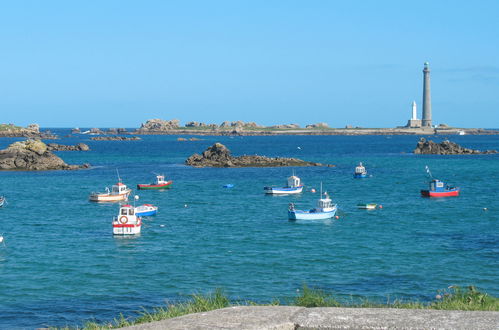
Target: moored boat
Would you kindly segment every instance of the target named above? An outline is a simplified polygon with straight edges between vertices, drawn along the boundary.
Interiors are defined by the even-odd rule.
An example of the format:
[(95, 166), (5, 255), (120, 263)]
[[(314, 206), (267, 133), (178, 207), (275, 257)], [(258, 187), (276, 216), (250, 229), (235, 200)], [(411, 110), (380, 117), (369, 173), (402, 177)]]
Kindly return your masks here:
[(113, 231), (113, 235), (131, 235), (140, 234), (141, 230), (142, 220), (135, 212), (135, 208), (133, 206), (126, 204), (128, 205), (122, 205), (119, 210), (118, 216), (114, 218), (112, 223)]
[(296, 194), (301, 193), (303, 189), (303, 185), (301, 183), (301, 179), (295, 175), (291, 175), (287, 180), (287, 186), (285, 187), (268, 187), (270, 186), (264, 187), (264, 189), (266, 194)]
[(111, 192), (107, 186), (105, 194), (101, 192), (93, 193), (89, 196), (90, 201), (99, 202), (111, 202), (124, 201), (128, 199), (128, 197), (132, 190), (127, 187), (127, 186), (120, 181), (117, 184), (113, 185), (111, 190)]
[(0, 207), (4, 207), (3, 206), (6, 201), (6, 200), (4, 196), (0, 196)]
[(138, 183), (137, 188), (141, 190), (154, 190), (165, 189), (170, 188), (173, 182), (172, 180), (166, 181), (164, 175), (157, 175), (156, 178), (156, 182), (148, 184), (139, 184)]
[(434, 179), (429, 182), (429, 189), (427, 190), (421, 190), (421, 195), (425, 197), (450, 197), (459, 196), (460, 190), (460, 188), (447, 185), (444, 182), (437, 179)]
[(337, 209), (337, 205), (333, 203), (326, 191), (323, 195), (321, 190), (321, 198), (317, 200), (317, 205), (315, 208), (308, 210), (297, 210), (292, 202), (289, 204), (288, 215), (288, 220), (323, 220), (332, 218), (335, 216)]
[(149, 204), (144, 204), (135, 208), (135, 215), (138, 216), (152, 216), (157, 214), (158, 208), (159, 207)]
[(455, 187), (445, 184), (442, 180), (434, 179), (432, 175), (428, 166), (425, 167), (427, 173), (431, 179), (429, 182), (429, 189), (425, 190), (421, 190), (421, 195), (424, 197), (452, 197), (459, 196), (460, 191), (460, 187)]
[(378, 204), (372, 203), (369, 203), (365, 204), (359, 204), (356, 206), (360, 209), (364, 209), (371, 210), (376, 209), (377, 205)]
[(367, 171), (363, 165), (361, 161), (357, 167), (355, 167), (354, 174), (354, 178), (366, 178), (367, 176)]

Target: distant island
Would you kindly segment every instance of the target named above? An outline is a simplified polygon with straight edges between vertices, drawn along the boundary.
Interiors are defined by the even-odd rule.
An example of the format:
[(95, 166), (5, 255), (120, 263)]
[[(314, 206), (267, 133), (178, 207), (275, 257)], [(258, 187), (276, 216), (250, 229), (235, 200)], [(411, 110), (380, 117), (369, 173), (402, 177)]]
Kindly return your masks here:
[(259, 125), (254, 122), (247, 122), (239, 121), (231, 122), (225, 121), (219, 125), (215, 124), (209, 124), (191, 121), (181, 127), (179, 119), (168, 120), (156, 119), (151, 119), (141, 124), (140, 128), (130, 133), (138, 135), (144, 134), (189, 135), (253, 135), (425, 135), (444, 134), (451, 135), (480, 134), (489, 135), (499, 134), (499, 130), (491, 130), (471, 128), (456, 128), (443, 124), (436, 127), (407, 127), (385, 128), (368, 128), (348, 126), (342, 128), (332, 128), (326, 123), (320, 123), (310, 124), (303, 127), (297, 124), (283, 124), (271, 126), (263, 126)]
[[(79, 128), (73, 128), (70, 134), (97, 135), (159, 135), (236, 136), (315, 135), (499, 135), (499, 130), (478, 128), (458, 128), (443, 124), (432, 127), (415, 127), (401, 126), (393, 128), (367, 128), (348, 125), (343, 128), (332, 128), (326, 123), (307, 124), (304, 128), (297, 124), (281, 124), (269, 126), (262, 126), (254, 122), (232, 121), (234, 122), (225, 121), (220, 124), (208, 124), (200, 122), (191, 121), (182, 126), (179, 119), (168, 120), (158, 119), (149, 119), (136, 129), (112, 128), (103, 129), (99, 128), (92, 128), (82, 132)], [(48, 139), (55, 139), (59, 138), (49, 131), (41, 132), (38, 124), (31, 124), (26, 127), (22, 127), (11, 124), (0, 124), (0, 137), (22, 137)], [(124, 138), (96, 137), (91, 140), (116, 140), (120, 141), (141, 139), (137, 137)]]

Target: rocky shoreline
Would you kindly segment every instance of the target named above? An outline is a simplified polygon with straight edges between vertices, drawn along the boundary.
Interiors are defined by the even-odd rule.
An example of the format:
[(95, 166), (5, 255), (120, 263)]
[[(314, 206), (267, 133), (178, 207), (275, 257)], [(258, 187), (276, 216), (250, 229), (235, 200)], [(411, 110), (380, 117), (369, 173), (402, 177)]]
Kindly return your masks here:
[(465, 148), (455, 143), (446, 140), (440, 143), (436, 143), (430, 140), (426, 140), (425, 138), (421, 138), (418, 143), (414, 151), (414, 154), (427, 154), (450, 155), (477, 154), (494, 154), (498, 152), (495, 150), (489, 150), (483, 151)]
[(101, 136), (97, 137), (92, 137), (91, 140), (98, 141), (132, 141), (141, 140), (141, 138), (139, 137), (131, 137), (113, 136)]
[(322, 164), (313, 162), (304, 161), (299, 159), (293, 158), (268, 157), (256, 155), (245, 155), (237, 157), (232, 156), (230, 151), (227, 147), (220, 143), (216, 143), (205, 150), (201, 155), (197, 154), (191, 155), (185, 162), (185, 164), (195, 167), (273, 167), (296, 166), (323, 166)]
[(68, 165), (60, 158), (51, 152), (46, 144), (39, 140), (29, 139), (24, 141), (15, 142), (5, 149), (0, 150), (0, 170), (31, 170), (35, 171), (44, 170), (72, 170), (91, 167), (89, 164), (77, 165)]

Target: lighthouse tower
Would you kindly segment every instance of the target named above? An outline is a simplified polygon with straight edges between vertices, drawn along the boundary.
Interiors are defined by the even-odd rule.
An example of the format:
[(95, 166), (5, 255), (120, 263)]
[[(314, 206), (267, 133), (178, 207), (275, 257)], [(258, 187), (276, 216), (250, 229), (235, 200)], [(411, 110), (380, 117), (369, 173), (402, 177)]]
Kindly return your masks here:
[(412, 103), (412, 115), (410, 120), (409, 118), (407, 125), (404, 127), (413, 128), (420, 128), (422, 125), (422, 123), (420, 119), (417, 119), (417, 108), (416, 103), (414, 100)]
[(430, 76), (429, 63), (425, 61), (423, 72), (424, 76), (423, 87), (423, 108), (422, 123), (422, 127), (432, 127), (432, 115), (431, 104), (430, 81)]

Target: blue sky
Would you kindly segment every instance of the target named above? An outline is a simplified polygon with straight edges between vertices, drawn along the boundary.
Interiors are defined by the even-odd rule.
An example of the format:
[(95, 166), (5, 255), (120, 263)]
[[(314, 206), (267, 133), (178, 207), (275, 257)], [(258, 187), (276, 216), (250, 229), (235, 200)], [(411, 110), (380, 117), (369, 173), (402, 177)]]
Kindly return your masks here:
[(415, 99), (421, 112), (423, 62), (430, 61), (433, 116), (434, 122), (463, 127), (499, 127), (499, 1), (362, 1), (295, 1), (291, 0), (166, 1), (25, 1), (0, 2), (0, 122), (24, 125), (34, 122), (46, 127), (136, 127), (149, 118), (180, 119), (182, 123), (197, 121), (212, 123), (240, 120), (269, 125), (280, 123), (308, 123), (326, 122), (334, 128), (349, 125), (368, 127), (391, 127), (405, 124), (411, 113), (411, 103)]

